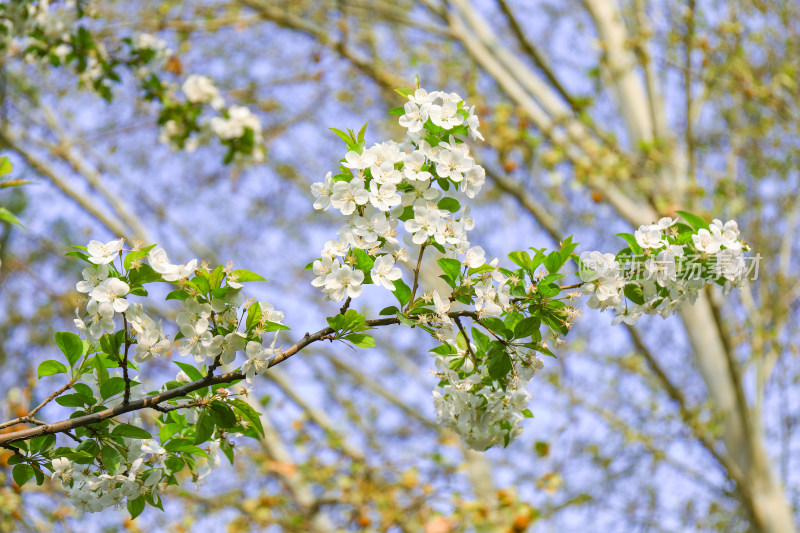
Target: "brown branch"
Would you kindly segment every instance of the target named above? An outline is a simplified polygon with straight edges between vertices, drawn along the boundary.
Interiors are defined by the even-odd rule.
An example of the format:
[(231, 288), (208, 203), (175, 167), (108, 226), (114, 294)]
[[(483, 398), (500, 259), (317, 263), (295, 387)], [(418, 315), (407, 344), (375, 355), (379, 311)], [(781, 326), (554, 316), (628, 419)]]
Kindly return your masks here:
[[(88, 426), (92, 424), (113, 418), (126, 413), (148, 408), (163, 410), (159, 404), (167, 401), (185, 396), (190, 393), (209, 386), (237, 381), (244, 379), (246, 375), (241, 371), (236, 371), (216, 376), (208, 376), (204, 378), (167, 391), (94, 413), (53, 423), (0, 435), (0, 445), (45, 435), (65, 432), (75, 428)], [(277, 365), (291, 357), (310, 344), (323, 339), (335, 333), (333, 329), (328, 327), (306, 336), (289, 348), (278, 353), (269, 361), (268, 368)], [(364, 324), (369, 327), (379, 327), (400, 323), (397, 317), (367, 320)], [(449, 313), (450, 317), (468, 316), (476, 319), (477, 313), (470, 311), (458, 311)]]
[(22, 423), (33, 423), (37, 424), (41, 423), (32, 417), (41, 409), (58, 396), (67, 390), (72, 387), (72, 381), (52, 393), (42, 402), (27, 414), (23, 416), (0, 424), (0, 429), (2, 429)]

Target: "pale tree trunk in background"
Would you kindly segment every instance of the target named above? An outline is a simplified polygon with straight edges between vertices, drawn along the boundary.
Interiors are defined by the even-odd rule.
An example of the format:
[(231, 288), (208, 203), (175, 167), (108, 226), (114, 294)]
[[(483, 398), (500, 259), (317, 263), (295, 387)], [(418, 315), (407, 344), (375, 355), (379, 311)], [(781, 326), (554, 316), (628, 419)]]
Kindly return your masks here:
[[(684, 305), (680, 311), (681, 317), (709, 395), (714, 413), (724, 424), (723, 439), (726, 453), (740, 471), (728, 473), (739, 483), (739, 488), (752, 516), (754, 526), (757, 530), (772, 533), (795, 531), (793, 514), (781, 483), (773, 472), (771, 462), (763, 445), (764, 432), (760, 422), (761, 417), (753, 417), (744, 395), (738, 363), (728, 347), (710, 301), (704, 293), (694, 305)], [(608, 0), (584, 0), (595, 23), (598, 34), (603, 43), (607, 65), (620, 108), (626, 121), (628, 133), (633, 145), (638, 141), (652, 139), (648, 132), (654, 132), (651, 118), (663, 110), (648, 110), (648, 98), (639, 76), (635, 71), (636, 60), (625, 44), (627, 33), (616, 3)], [(662, 175), (664, 191), (684, 181), (682, 176), (666, 173)], [(629, 213), (620, 212), (635, 224), (647, 224), (653, 220), (633, 219)], [(656, 102), (650, 99), (651, 106)]]
[[(724, 423), (722, 439), (725, 449), (721, 451), (729, 476), (737, 483), (741, 497), (756, 530), (771, 533), (795, 531), (793, 515), (782, 485), (773, 472), (769, 458), (763, 445), (763, 428), (752, 415), (744, 394), (737, 362), (727, 346), (710, 301), (705, 294), (701, 294), (695, 305), (684, 305), (680, 314), (708, 393), (714, 417)], [(588, 133), (582, 124), (570, 119), (570, 112), (553, 89), (536, 73), (499, 42), (490, 26), (467, 0), (452, 0), (453, 9), (441, 14), (446, 18), (452, 32), (478, 64), (495, 79), (501, 89), (554, 144), (563, 146), (571, 160), (580, 161), (592, 155)], [(673, 146), (675, 137), (666, 127), (660, 89), (651, 70), (646, 65), (644, 78), (636, 70), (638, 63), (628, 45), (629, 36), (616, 3), (611, 0), (585, 0), (585, 5), (593, 20), (604, 51), (605, 75), (625, 120), (630, 147), (633, 151), (657, 139)], [(635, 226), (654, 223), (660, 214), (651, 203), (627, 194), (611, 183), (590, 177), (588, 185), (601, 193), (620, 214)], [(662, 213), (681, 208), (686, 199), (684, 162), (676, 155), (656, 176), (653, 202), (672, 207)], [(643, 78), (650, 84), (645, 88)]]

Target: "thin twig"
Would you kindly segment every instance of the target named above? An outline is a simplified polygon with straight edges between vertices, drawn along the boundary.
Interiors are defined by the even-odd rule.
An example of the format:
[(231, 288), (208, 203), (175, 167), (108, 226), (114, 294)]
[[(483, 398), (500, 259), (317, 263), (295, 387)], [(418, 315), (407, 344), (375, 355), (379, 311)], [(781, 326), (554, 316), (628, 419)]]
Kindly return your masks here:
[(476, 367), (478, 363), (477, 358), (471, 348), (470, 343), (470, 339), (459, 317), (455, 317), (453, 319), (462, 335), (463, 335), (465, 340), (466, 350)]
[(32, 417), (41, 409), (58, 396), (67, 390), (72, 387), (72, 381), (52, 393), (41, 403), (27, 414), (23, 416), (6, 422), (0, 423), (0, 429), (1, 429), (23, 423), (38, 423)]
[(421, 268), (421, 264), (423, 256), (427, 243), (423, 243), (421, 246), (419, 255), (416, 267), (414, 273), (414, 277), (411, 295), (406, 311), (408, 310), (414, 301), (416, 293), (418, 286), (419, 273)]
[(128, 372), (128, 352), (131, 344), (128, 332), (128, 325), (126, 315), (126, 313), (122, 313), (125, 333), (125, 340), (124, 353), (122, 363), (123, 378), (125, 383), (125, 388), (123, 401), (123, 405), (129, 404), (130, 399), (130, 387), (131, 383)]

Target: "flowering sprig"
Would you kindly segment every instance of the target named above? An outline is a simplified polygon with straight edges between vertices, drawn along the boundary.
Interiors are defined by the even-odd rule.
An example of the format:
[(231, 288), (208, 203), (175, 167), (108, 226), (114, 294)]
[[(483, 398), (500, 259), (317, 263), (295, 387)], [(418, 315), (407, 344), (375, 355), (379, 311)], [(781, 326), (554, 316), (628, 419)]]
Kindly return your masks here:
[[(475, 226), (467, 202), (478, 195), (485, 181), (485, 171), (474, 159), (466, 139), (483, 140), (474, 110), (458, 94), (420, 89), (398, 91), (408, 102), (391, 111), (408, 133), (403, 143), (388, 141), (365, 148), (365, 127), (358, 132), (333, 130), (348, 146), (336, 176), (329, 172), (324, 181), (311, 186), (317, 210), (337, 209), (346, 218), (337, 240), (327, 241), (319, 259), (310, 264), (316, 277), (311, 283), (335, 301), (359, 297), (363, 285), (375, 283), (391, 291), (400, 304), (384, 309), (380, 314), (397, 316), (403, 324), (423, 329), (443, 344), (434, 350), (441, 390), (434, 393), (438, 422), (456, 431), (468, 446), (482, 450), (497, 444), (507, 445), (521, 432), (520, 421), (529, 416), (527, 383), (542, 364), (536, 353), (553, 355), (539, 329), (545, 323), (557, 344), (568, 331), (576, 311), (559, 297), (562, 290), (555, 282), (565, 275), (559, 273), (577, 245), (568, 239), (559, 251), (549, 254), (537, 249), (533, 258), (526, 252), (515, 252), (510, 258), (519, 268), (512, 270), (499, 267), (497, 258), (487, 264), (484, 249), (470, 244), (466, 233)], [(419, 273), (425, 251), (432, 247), (446, 256), (436, 261), (451, 291), (447, 295), (434, 291), (417, 294)], [(417, 257), (411, 287), (403, 280), (400, 269), (394, 264)], [(401, 245), (398, 235), (400, 226), (406, 231)], [(474, 322), (470, 333), (462, 320)], [(540, 265), (546, 266), (543, 273), (535, 272)], [(466, 311), (456, 312), (457, 305)]]
[[(208, 474), (211, 465), (218, 464), (217, 450), (232, 458), (234, 436), (264, 436), (258, 413), (236, 393), (220, 387), (245, 379), (248, 383), (269, 366), (279, 331), (285, 329), (282, 313), (266, 302), (247, 301), (240, 295), (244, 283), (264, 280), (249, 270), (218, 267), (212, 270), (194, 260), (181, 264), (172, 264), (164, 249), (155, 245), (126, 249), (123, 238), (106, 242), (94, 241), (68, 254), (87, 263), (75, 288), (88, 299), (76, 311), (75, 324), (79, 334), (59, 332), (55, 339), (66, 361), (48, 360), (39, 365), (38, 377), (66, 375), (68, 382), (27, 415), (0, 427), (35, 422), (34, 415), (51, 401), (75, 410), (59, 431), (49, 427), (27, 442), (11, 432), (2, 441), (16, 452), (11, 461), (15, 481), (21, 485), (33, 477), (41, 484), (44, 470), (50, 469), (52, 479), (60, 479), (76, 507), (89, 513), (126, 502), (133, 517), (149, 504), (160, 508), (158, 491), (177, 482), (175, 475), (186, 467), (196, 479)], [(147, 284), (169, 282), (176, 286), (165, 299), (181, 301), (182, 309), (176, 316), (177, 332), (170, 341), (160, 321), (156, 321), (136, 298), (147, 297)], [(180, 357), (193, 357), (195, 364), (173, 361), (180, 369), (175, 379), (164, 384), (160, 391), (142, 392), (143, 383), (137, 381), (140, 365), (169, 356), (175, 346)], [(158, 440), (138, 422), (122, 423), (112, 415), (132, 411), (145, 406), (160, 410)], [(55, 447), (55, 433), (74, 429), (70, 436), (79, 443), (76, 448)], [(215, 376), (217, 368), (242, 375), (237, 379)], [(236, 359), (242, 353), (245, 359), (237, 369)]]
[(587, 304), (590, 308), (613, 309), (616, 314), (612, 324), (622, 322), (633, 324), (644, 314), (659, 314), (666, 318), (685, 301), (694, 303), (700, 291), (709, 283), (717, 283), (727, 292), (748, 282), (748, 275), (757, 276), (758, 256), (748, 258), (744, 253), (750, 249), (748, 244), (740, 238), (738, 224), (733, 220), (723, 223), (715, 218), (710, 224), (698, 216), (678, 210), (686, 222), (679, 222), (678, 218), (664, 217), (654, 224), (641, 226), (632, 234), (617, 234), (630, 245), (615, 255), (592, 252), (582, 252), (580, 277), (584, 281), (583, 292), (590, 295)]
[[(728, 290), (747, 282), (744, 251), (750, 250), (734, 221), (708, 223), (693, 214), (678, 211), (687, 224), (669, 217), (620, 237), (630, 245), (615, 255), (585, 251), (578, 259), (570, 236), (554, 251), (536, 248), (509, 253), (506, 267), (466, 239), (474, 225), (467, 203), (479, 193), (486, 174), (472, 156), (466, 139), (482, 140), (478, 119), (457, 94), (421, 90), (398, 90), (408, 102), (392, 111), (408, 132), (404, 143), (384, 142), (365, 148), (364, 132), (334, 130), (348, 146), (337, 171), (312, 186), (315, 209), (335, 209), (345, 218), (338, 237), (327, 242), (319, 257), (308, 265), (316, 277), (310, 282), (332, 300), (345, 302), (322, 329), (286, 347), (276, 345), (285, 315), (268, 303), (244, 299), (243, 284), (264, 279), (247, 270), (188, 262), (174, 264), (158, 245), (126, 247), (124, 240), (94, 241), (67, 254), (87, 263), (75, 288), (85, 298), (76, 311), (76, 333), (59, 331), (54, 339), (64, 358), (44, 361), (37, 370), (40, 379), (56, 376), (67, 381), (24, 416), (0, 424), (0, 430), (23, 424), (34, 426), (0, 434), (0, 445), (15, 451), (9, 462), (15, 482), (59, 480), (77, 508), (90, 512), (125, 503), (132, 517), (149, 505), (161, 508), (160, 494), (186, 469), (196, 481), (220, 463), (219, 452), (233, 460), (233, 438), (264, 436), (259, 413), (242, 398), (248, 389), (225, 389), (253, 379), (317, 341), (340, 341), (362, 348), (375, 347), (372, 328), (398, 325), (423, 330), (438, 342), (432, 351), (439, 386), (432, 394), (439, 424), (456, 432), (468, 447), (479, 450), (513, 441), (522, 431), (522, 420), (530, 417), (528, 383), (544, 365), (539, 355), (556, 356), (550, 347), (560, 345), (581, 313), (571, 303), (583, 293), (589, 294), (588, 307), (616, 310), (615, 322), (634, 322), (642, 313), (668, 315), (685, 301), (692, 302), (704, 285), (715, 282)], [(184, 84), (185, 108), (198, 118), (201, 106), (224, 110), (224, 100), (210, 81), (196, 76)], [(149, 283), (173, 284), (165, 299), (181, 302), (173, 328), (155, 320), (146, 309)], [(379, 318), (368, 319), (349, 307), (369, 283), (390, 291), (398, 303), (381, 309)], [(179, 369), (176, 378), (145, 394), (138, 369), (156, 359), (171, 359), (175, 352), (184, 360), (172, 360)], [(52, 402), (74, 410), (68, 418), (51, 424), (40, 421), (37, 413)], [(426, 291), (419, 285), (422, 268), (434, 268), (448, 288)], [(122, 421), (121, 416), (148, 408), (159, 412), (154, 428), (146, 428), (138, 418)], [(576, 259), (580, 282), (564, 283), (566, 267)], [(215, 127), (232, 135), (253, 128), (226, 122)], [(443, 255), (430, 267), (423, 260), (431, 248)], [(66, 435), (78, 444), (57, 446), (56, 434)], [(398, 263), (413, 264), (406, 283)]]

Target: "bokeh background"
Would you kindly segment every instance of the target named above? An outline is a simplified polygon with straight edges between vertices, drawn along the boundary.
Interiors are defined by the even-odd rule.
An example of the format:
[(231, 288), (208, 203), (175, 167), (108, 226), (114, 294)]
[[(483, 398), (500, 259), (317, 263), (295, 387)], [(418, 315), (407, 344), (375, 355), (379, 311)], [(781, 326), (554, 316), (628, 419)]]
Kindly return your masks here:
[[(730, 296), (710, 289), (696, 305), (667, 320), (646, 316), (634, 327), (610, 326), (610, 316), (589, 310), (531, 384), (533, 415), (521, 437), (507, 448), (473, 454), (434, 423), (431, 342), (421, 331), (376, 331), (377, 349), (354, 351), (341, 344), (317, 345), (269, 371), (254, 388), (254, 402), (262, 404), (267, 437), (261, 443), (241, 441), (234, 466), (226, 463), (197, 485), (190, 481), (166, 494), (163, 513), (151, 508), (133, 522), (121, 510), (86, 516), (74, 512), (57, 484), (15, 486), (0, 454), (0, 531), (488, 531), (790, 531), (798, 517), (800, 479), (800, 377), (798, 193), (800, 5), (793, 1), (553, 0), (332, 0), (328, 1), (212, 0), (192, 2), (97, 2), (92, 28), (111, 43), (141, 31), (166, 39), (173, 53), (164, 77), (179, 84), (190, 74), (207, 74), (230, 101), (250, 106), (264, 123), (267, 161), (244, 170), (222, 164), (222, 150), (211, 146), (189, 154), (158, 144), (157, 105), (142, 101), (132, 75), (123, 75), (111, 104), (78, 87), (74, 74), (6, 56), (2, 65), (2, 154), (10, 156), (23, 187), (0, 189), (0, 203), (15, 212), (26, 227), (0, 225), (0, 408), (5, 421), (60, 386), (55, 377), (36, 380), (37, 363), (54, 355), (53, 333), (71, 329), (81, 264), (63, 256), (70, 244), (134, 236), (162, 244), (179, 263), (195, 257), (257, 271), (271, 281), (247, 290), (286, 312), (284, 343), (321, 327), (339, 307), (322, 299), (304, 268), (341, 224), (334, 216), (313, 210), (309, 186), (337, 166), (345, 147), (327, 128), (358, 128), (368, 120), (367, 143), (401, 137), (403, 131), (385, 111), (404, 102), (392, 89), (413, 86), (416, 75), (425, 89), (455, 91), (476, 107), (486, 142), (474, 147), (476, 158), (487, 170), (487, 184), (473, 206), (476, 227), (470, 240), (501, 260), (512, 250), (555, 245), (571, 233), (584, 250), (616, 251), (625, 244), (613, 235), (683, 208), (709, 218), (737, 219), (744, 237), (762, 257), (759, 280)], [(371, 286), (353, 305), (368, 317), (392, 302), (389, 293)], [(155, 381), (175, 374), (176, 366), (166, 359), (143, 365), (145, 376)], [(154, 307), (167, 323), (177, 310), (163, 303)], [(42, 415), (54, 419), (60, 414), (56, 406)]]

